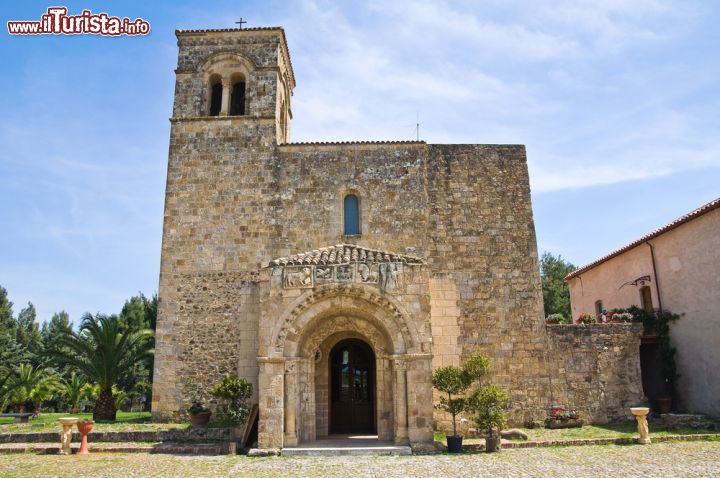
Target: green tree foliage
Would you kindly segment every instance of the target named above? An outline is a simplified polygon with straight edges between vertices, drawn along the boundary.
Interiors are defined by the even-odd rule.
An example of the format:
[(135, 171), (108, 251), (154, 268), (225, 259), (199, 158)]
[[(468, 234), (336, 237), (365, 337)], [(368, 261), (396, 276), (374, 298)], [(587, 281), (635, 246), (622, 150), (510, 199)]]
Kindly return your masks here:
[[(119, 316), (120, 328), (122, 332), (134, 332), (144, 330), (155, 330), (157, 315), (157, 295), (149, 299), (140, 293), (126, 301)], [(151, 387), (154, 362), (154, 355), (149, 355), (146, 359), (135, 364), (133, 371), (120, 379), (118, 386), (127, 391), (130, 399), (140, 396), (145, 396), (147, 407), (151, 402)], [(149, 347), (154, 348), (154, 336), (149, 339)]]
[(54, 393), (58, 388), (60, 383), (57, 376), (52, 374), (50, 370), (44, 368), (36, 367), (30, 364), (19, 364), (15, 370), (10, 380), (12, 391), (10, 398), (12, 402), (16, 405), (20, 412), (24, 412), (28, 402), (32, 404), (33, 409), (35, 413), (39, 412), (41, 402), (52, 397)]
[[(56, 350), (60, 348), (60, 343), (63, 337), (72, 333), (72, 324), (66, 311), (61, 312), (55, 313), (49, 321), (43, 323), (41, 329), (42, 346), (43, 354), (42, 352), (43, 363), (47, 365), (51, 365), (50, 358), (46, 352), (52, 350)], [(60, 366), (55, 368), (61, 376), (70, 377), (70, 372), (66, 366)]]
[(465, 362), (462, 368), (453, 366), (440, 367), (433, 372), (432, 383), (435, 389), (447, 394), (447, 397), (441, 397), (437, 407), (451, 414), (453, 426), (453, 435), (457, 437), (456, 422), (456, 416), (465, 410), (468, 400), (464, 397), (452, 397), (466, 392), (473, 382), (481, 379), (490, 369), (490, 360), (484, 354), (476, 353), (469, 357)]
[(545, 317), (554, 314), (562, 314), (566, 319), (572, 316), (571, 312), (569, 288), (564, 279), (568, 274), (576, 270), (576, 266), (571, 263), (566, 261), (559, 255), (556, 257), (548, 252), (542, 254), (540, 262), (542, 287), (543, 295)]
[(6, 373), (22, 361), (23, 351), (17, 343), (16, 336), (16, 323), (13, 314), (12, 308), (13, 304), (8, 299), (7, 290), (0, 286), (0, 366), (6, 367)]
[(217, 420), (221, 425), (240, 427), (246, 420), (250, 411), (250, 406), (248, 402), (252, 395), (252, 385), (243, 378), (236, 377), (229, 374), (225, 374), (220, 382), (211, 388), (210, 392), (213, 396), (221, 401), (217, 409)]
[(39, 364), (42, 352), (42, 338), (37, 321), (36, 310), (33, 304), (29, 302), (27, 307), (21, 310), (17, 316), (16, 325), (16, 342), (23, 352), (23, 360), (37, 365)]
[(488, 385), (475, 390), (468, 399), (467, 409), (472, 412), (474, 421), (478, 429), (487, 430), (487, 436), (493, 436), (497, 430), (506, 424), (506, 418), (505, 411), (510, 399), (507, 393), (495, 385)]
[(83, 396), (83, 389), (87, 383), (75, 372), (72, 372), (69, 378), (63, 381), (60, 391), (70, 405), (70, 412), (75, 413), (80, 411), (79, 403)]
[(145, 361), (153, 352), (148, 343), (154, 332), (147, 329), (133, 331), (129, 330), (123, 331), (118, 317), (114, 315), (109, 316), (98, 314), (94, 316), (87, 314), (83, 318), (79, 331), (65, 336), (60, 342), (60, 348), (51, 352), (59, 362), (73, 366), (99, 385), (101, 391), (95, 406), (93, 416), (94, 420), (104, 420), (115, 421), (116, 411), (112, 388), (122, 378), (133, 371), (137, 363)]
[(4, 412), (7, 403), (10, 398), (14, 388), (12, 381), (12, 375), (10, 371), (6, 369), (0, 369), (0, 413)]

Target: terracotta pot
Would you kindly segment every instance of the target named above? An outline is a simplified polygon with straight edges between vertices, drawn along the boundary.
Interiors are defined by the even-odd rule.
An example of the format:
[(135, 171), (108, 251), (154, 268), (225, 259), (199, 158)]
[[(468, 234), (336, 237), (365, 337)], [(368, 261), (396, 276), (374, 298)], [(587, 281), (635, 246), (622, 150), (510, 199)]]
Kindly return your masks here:
[(462, 443), (463, 437), (456, 435), (452, 436), (447, 435), (446, 437), (448, 450), (449, 453), (462, 453)]
[(192, 427), (205, 427), (208, 425), (212, 412), (208, 411), (200, 412), (190, 415), (190, 419)]
[(89, 452), (87, 437), (88, 433), (93, 429), (94, 425), (94, 421), (79, 421), (76, 425), (78, 429), (82, 436), (80, 450), (79, 448), (78, 454), (83, 455), (88, 454)]
[(656, 412), (659, 414), (667, 414), (671, 412), (672, 401), (672, 397), (659, 397), (655, 399), (656, 407)]
[(82, 434), (86, 434), (93, 430), (94, 425), (94, 421), (78, 421), (77, 424), (78, 431)]

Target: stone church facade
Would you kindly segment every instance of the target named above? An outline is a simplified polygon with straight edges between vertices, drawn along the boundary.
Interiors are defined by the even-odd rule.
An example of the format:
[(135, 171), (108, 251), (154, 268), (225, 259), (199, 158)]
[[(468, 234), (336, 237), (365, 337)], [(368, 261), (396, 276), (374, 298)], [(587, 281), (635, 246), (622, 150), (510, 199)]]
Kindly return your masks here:
[(591, 420), (604, 421), (622, 415), (625, 407), (642, 402), (637, 354), (640, 331), (633, 326), (545, 326), (525, 150), (522, 145), (434, 145), (419, 141), (312, 143), (290, 143), (291, 100), (295, 81), (284, 32), (279, 28), (177, 31), (179, 55), (171, 132), (164, 219), (152, 411), (155, 420), (180, 420), (187, 406), (186, 381), (191, 376), (210, 388), (227, 371), (251, 381), (259, 408), (259, 447), (288, 447), (336, 433), (369, 433), (397, 443), (427, 443), (444, 418), (433, 409), (432, 369), (457, 364), (474, 351), (482, 351), (493, 359), (492, 381), (507, 390), (512, 398), (510, 417), (515, 422), (542, 419), (552, 403), (567, 403)]

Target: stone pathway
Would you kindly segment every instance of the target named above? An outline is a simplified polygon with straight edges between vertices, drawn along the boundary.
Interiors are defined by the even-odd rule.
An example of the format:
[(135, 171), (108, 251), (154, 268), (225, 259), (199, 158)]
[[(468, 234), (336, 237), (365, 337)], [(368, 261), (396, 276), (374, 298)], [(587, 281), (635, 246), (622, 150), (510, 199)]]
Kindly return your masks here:
[(356, 457), (290, 457), (250, 458), (242, 456), (186, 456), (139, 454), (97, 454), (84, 457), (25, 454), (19, 455), (0, 455), (0, 474), (4, 477), (47, 476), (69, 477), (86, 476), (108, 477), (119, 476), (125, 478), (145, 476), (173, 477), (179, 476), (298, 477), (366, 477), (399, 478), (411, 477), (426, 478), (463, 477), (566, 477), (570, 478), (631, 477), (720, 477), (720, 441), (702, 442), (677, 442), (646, 445), (617, 445), (506, 450), (496, 454), (479, 453), (456, 456), (445, 455)]

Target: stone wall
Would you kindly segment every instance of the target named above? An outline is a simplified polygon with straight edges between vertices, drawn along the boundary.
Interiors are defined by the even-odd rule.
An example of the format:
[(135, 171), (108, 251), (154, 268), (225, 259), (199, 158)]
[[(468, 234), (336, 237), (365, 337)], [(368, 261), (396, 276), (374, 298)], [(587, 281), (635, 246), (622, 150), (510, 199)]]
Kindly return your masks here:
[(548, 325), (548, 366), (551, 373), (551, 395), (552, 403), (578, 410), (582, 419), (600, 423), (627, 418), (630, 407), (642, 405), (645, 401), (642, 390), (639, 360), (640, 337), (642, 332), (642, 324), (593, 324), (589, 325)]
[[(463, 358), (476, 351), (482, 351), (493, 360), (493, 369), (489, 380), (508, 390), (511, 396), (511, 417), (518, 421), (539, 418), (548, 405), (548, 374), (546, 366), (546, 342), (543, 319), (538, 261), (524, 146), (517, 145), (432, 145), (428, 163), (429, 261), (433, 271), (433, 308), (434, 340), (435, 364), (456, 364), (461, 361), (451, 355), (454, 349)], [(455, 338), (446, 336), (448, 332), (458, 332)]]

